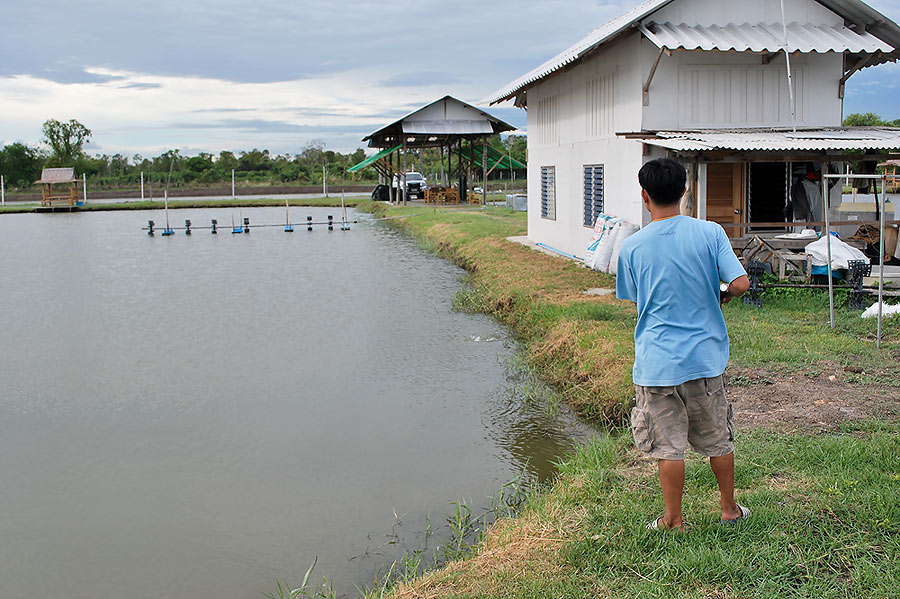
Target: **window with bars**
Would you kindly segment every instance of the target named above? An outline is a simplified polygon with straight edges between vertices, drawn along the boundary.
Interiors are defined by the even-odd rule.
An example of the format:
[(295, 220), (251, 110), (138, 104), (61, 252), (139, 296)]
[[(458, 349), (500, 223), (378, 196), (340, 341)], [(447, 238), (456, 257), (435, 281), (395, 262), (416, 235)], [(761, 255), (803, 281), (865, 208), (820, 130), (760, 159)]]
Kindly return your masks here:
[(541, 215), (543, 219), (556, 220), (555, 174), (555, 167), (551, 166), (541, 167)]
[(603, 165), (584, 165), (584, 191), (583, 195), (584, 203), (584, 216), (583, 223), (585, 227), (593, 227), (596, 221), (597, 215), (603, 212), (603, 201), (604, 173)]

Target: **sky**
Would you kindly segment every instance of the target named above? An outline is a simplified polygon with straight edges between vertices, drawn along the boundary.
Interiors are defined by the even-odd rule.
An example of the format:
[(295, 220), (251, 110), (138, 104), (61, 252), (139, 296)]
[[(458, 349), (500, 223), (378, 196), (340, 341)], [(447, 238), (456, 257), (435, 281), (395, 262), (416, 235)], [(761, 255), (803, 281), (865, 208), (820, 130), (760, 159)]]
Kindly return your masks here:
[[(53, 0), (5, 1), (0, 41), (0, 145), (17, 141), (38, 146), (43, 121), (76, 119), (94, 132), (87, 153), (153, 156), (173, 147), (184, 154), (261, 149), (294, 155), (316, 140), (329, 149), (346, 152), (365, 146), (360, 138), (447, 94), (479, 106), (515, 126), (525, 129), (525, 112), (507, 103), (487, 108), (480, 100), (580, 40), (596, 27), (634, 6), (638, 1), (545, 0), (541, 2), (501, 0), (412, 1), (272, 0), (237, 1), (233, 0), (84, 0), (80, 2)], [(872, 112), (889, 119), (900, 118), (900, 65), (891, 64), (865, 69), (851, 77), (846, 88), (845, 113)], [(870, 0), (868, 4), (900, 23), (900, 0)]]

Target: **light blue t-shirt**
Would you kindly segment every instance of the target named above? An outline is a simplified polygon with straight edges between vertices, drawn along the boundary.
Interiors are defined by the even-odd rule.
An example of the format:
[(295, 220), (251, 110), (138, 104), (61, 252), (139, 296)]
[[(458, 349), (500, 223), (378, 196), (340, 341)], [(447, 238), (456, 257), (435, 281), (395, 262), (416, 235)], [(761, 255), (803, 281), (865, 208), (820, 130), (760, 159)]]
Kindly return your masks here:
[(746, 273), (738, 260), (722, 227), (716, 223), (683, 216), (652, 222), (623, 242), (618, 256), (616, 290), (618, 298), (636, 302), (638, 317), (635, 333), (635, 360), (633, 370), (633, 383), (643, 386), (671, 386), (699, 378), (718, 376), (724, 372), (729, 358), (729, 340), (720, 304), (720, 281), (729, 283)]

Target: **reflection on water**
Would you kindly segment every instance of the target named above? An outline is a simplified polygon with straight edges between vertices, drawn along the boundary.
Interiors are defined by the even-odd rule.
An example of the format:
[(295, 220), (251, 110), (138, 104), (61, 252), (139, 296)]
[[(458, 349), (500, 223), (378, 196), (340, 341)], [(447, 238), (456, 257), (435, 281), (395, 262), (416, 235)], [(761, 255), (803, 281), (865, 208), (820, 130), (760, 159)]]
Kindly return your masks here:
[[(451, 301), (463, 274), (455, 266), (420, 251), (407, 236), (380, 224), (358, 225), (351, 231), (283, 233), (276, 228), (255, 229), (248, 235), (147, 236), (138, 229), (150, 218), (162, 223), (161, 213), (115, 212), (91, 214), (9, 215), (0, 218), (0, 288), (3, 292), (0, 387), (0, 597), (59, 595), (75, 599), (101, 597), (255, 597), (274, 588), (274, 579), (297, 580), (317, 555), (317, 575), (326, 574), (339, 594), (349, 594), (408, 546), (421, 546), (428, 528), (437, 534), (426, 542), (438, 543), (453, 501), (478, 503), (523, 471), (536, 480), (552, 475), (554, 462), (586, 429), (567, 414), (551, 416), (540, 402), (523, 401), (506, 369), (515, 356), (508, 333), (487, 317), (452, 312)], [(189, 217), (196, 223), (249, 216), (252, 223), (280, 223), (283, 209), (172, 211), (173, 224)], [(292, 209), (321, 221), (335, 209)]]

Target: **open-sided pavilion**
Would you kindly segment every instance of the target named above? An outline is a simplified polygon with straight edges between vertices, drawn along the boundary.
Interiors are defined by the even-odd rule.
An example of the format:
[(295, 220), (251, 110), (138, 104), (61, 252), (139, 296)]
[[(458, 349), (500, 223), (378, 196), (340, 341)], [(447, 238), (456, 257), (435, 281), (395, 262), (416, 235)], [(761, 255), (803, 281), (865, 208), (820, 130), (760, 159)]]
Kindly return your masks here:
[[(408, 155), (410, 151), (418, 151), (428, 148), (438, 148), (441, 152), (441, 186), (450, 187), (450, 182), (458, 177), (460, 185), (458, 190), (460, 199), (478, 202), (467, 192), (475, 169), (480, 169), (484, 182), (493, 170), (521, 169), (527, 166), (486, 143), (486, 138), (503, 132), (514, 131), (514, 127), (475, 107), (448, 95), (417, 110), (363, 138), (370, 147), (381, 149), (378, 153), (349, 168), (347, 172), (355, 172), (371, 166), (379, 173), (379, 182), (390, 186), (394, 176), (398, 177), (398, 195), (391, 194), (392, 200), (407, 202), (405, 175), (408, 171)], [(487, 185), (483, 184), (481, 201), (486, 203)]]

